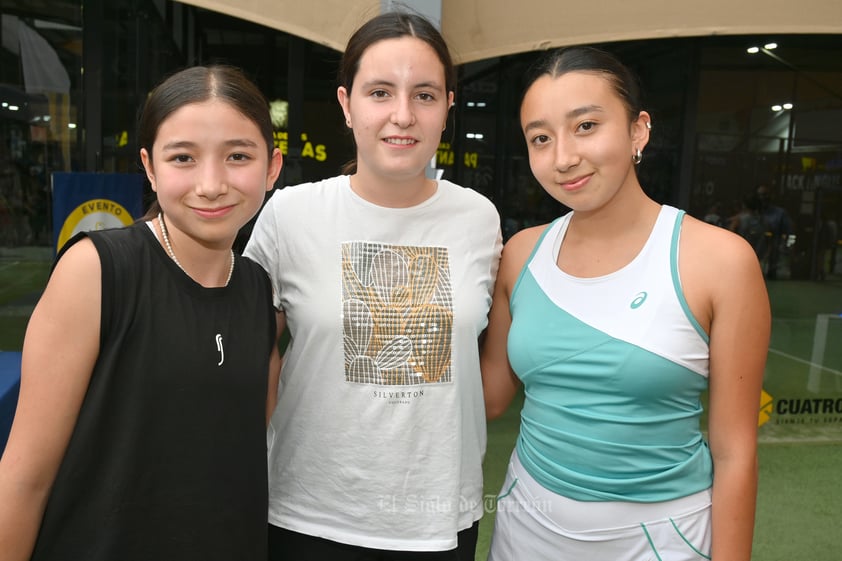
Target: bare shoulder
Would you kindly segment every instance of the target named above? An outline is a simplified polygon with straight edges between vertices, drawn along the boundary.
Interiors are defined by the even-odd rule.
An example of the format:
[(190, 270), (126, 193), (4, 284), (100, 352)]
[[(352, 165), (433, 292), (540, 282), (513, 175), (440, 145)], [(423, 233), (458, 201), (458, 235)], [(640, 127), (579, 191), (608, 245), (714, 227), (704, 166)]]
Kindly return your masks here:
[(704, 327), (716, 314), (716, 309), (737, 304), (743, 306), (750, 300), (756, 300), (759, 306), (766, 297), (765, 284), (758, 259), (751, 245), (737, 234), (686, 215), (682, 225), (679, 253), (679, 269), (682, 287), (692, 310)]
[(503, 259), (517, 265), (522, 266), (534, 248), (536, 244), (549, 225), (545, 224), (538, 226), (532, 227), (519, 231), (508, 240), (503, 249)]
[(57, 266), (63, 264), (68, 263), (86, 265), (90, 265), (92, 261), (99, 262), (99, 257), (92, 240), (87, 236), (75, 242), (72, 247), (68, 248), (59, 261)]
[(498, 282), (502, 281), (502, 283), (507, 289), (511, 289), (536, 244), (548, 226), (548, 224), (527, 228), (516, 233), (507, 241), (503, 248), (498, 276)]
[(77, 314), (87, 314), (94, 310), (98, 313), (101, 300), (101, 264), (99, 255), (92, 241), (84, 237), (63, 253), (53, 269), (41, 298), (33, 313), (39, 318), (46, 312), (53, 316), (64, 312), (70, 318)]
[(87, 237), (78, 241), (64, 253), (56, 264), (49, 283), (64, 284), (78, 284), (85, 286), (94, 278), (99, 285), (101, 266), (99, 255), (92, 241)]
[(682, 258), (689, 263), (699, 261), (703, 262), (706, 268), (728, 267), (730, 269), (736, 266), (741, 267), (756, 265), (757, 259), (754, 250), (746, 240), (737, 234), (721, 227), (715, 226), (689, 216), (685, 216), (682, 226), (680, 247)]
[(512, 236), (507, 242), (503, 251), (516, 252), (526, 251), (528, 255), (534, 247), (538, 240), (547, 228), (549, 224), (544, 224), (537, 226), (531, 227), (521, 230)]

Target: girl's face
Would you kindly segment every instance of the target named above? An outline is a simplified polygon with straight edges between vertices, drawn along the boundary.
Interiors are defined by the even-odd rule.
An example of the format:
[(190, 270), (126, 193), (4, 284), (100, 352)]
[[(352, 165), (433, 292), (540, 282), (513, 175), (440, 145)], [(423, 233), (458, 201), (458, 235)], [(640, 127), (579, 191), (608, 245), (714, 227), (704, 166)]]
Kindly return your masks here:
[(637, 149), (642, 150), (648, 141), (648, 131), (646, 124), (651, 117), (643, 111), (634, 122), (630, 123), (627, 109), (607, 78), (595, 72), (573, 71), (554, 78), (546, 74), (534, 82), (525, 94), (521, 109), (521, 123), (527, 144), (531, 170), (537, 180), (552, 197), (573, 210), (585, 212), (599, 209), (612, 200), (625, 185), (637, 183), (632, 157)]
[(397, 180), (423, 178), (425, 168), (437, 150), (454, 94), (446, 90), (444, 68), (435, 51), (425, 41), (409, 36), (399, 38), (382, 40), (368, 47), (359, 61), (359, 66), (350, 95), (345, 87), (338, 87), (337, 95), (347, 121), (351, 123), (357, 147), (357, 173), (375, 178)]
[(145, 149), (141, 149), (141, 158), (160, 205), (171, 222), (173, 230), (178, 230), (208, 246), (230, 246), (239, 229), (257, 213), (264, 199), (265, 192), (271, 189), (281, 169), (282, 157), (276, 148), (269, 157), (266, 143), (256, 124), (226, 102), (213, 99), (205, 102), (188, 104), (173, 112), (160, 124), (150, 155)]

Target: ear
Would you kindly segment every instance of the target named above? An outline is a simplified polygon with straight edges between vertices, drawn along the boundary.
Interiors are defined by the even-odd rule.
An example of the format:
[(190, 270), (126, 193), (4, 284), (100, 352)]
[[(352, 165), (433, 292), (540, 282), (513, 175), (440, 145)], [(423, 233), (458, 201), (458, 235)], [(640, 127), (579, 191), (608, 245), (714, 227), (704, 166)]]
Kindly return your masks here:
[(339, 103), (341, 107), (345, 118), (346, 123), (351, 128), (350, 111), (350, 94), (344, 86), (339, 86), (337, 90), (337, 98)]
[(270, 191), (273, 187), (281, 171), (283, 164), (283, 157), (281, 151), (277, 148), (275, 148), (272, 153), (269, 163), (269, 167), (267, 177), (266, 191)]
[(153, 191), (157, 192), (157, 189), (154, 174), (151, 157), (148, 152), (145, 148), (141, 148), (140, 153), (141, 160), (152, 189)]
[(651, 123), (651, 116), (645, 111), (641, 111), (635, 121), (631, 123), (631, 138), (634, 149), (642, 151), (648, 143), (650, 137)]
[(450, 109), (453, 107), (454, 103), (455, 95), (453, 91), (449, 91), (447, 98), (447, 107), (448, 111), (445, 117), (445, 121), (443, 125), (443, 132), (447, 126), (447, 121), (449, 114)]

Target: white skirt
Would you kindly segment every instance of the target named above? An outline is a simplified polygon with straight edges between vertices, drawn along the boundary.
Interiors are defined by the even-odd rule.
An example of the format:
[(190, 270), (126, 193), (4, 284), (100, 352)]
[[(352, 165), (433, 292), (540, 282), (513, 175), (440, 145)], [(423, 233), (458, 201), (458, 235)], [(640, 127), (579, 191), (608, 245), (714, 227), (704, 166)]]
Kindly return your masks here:
[(497, 502), (497, 511), (488, 561), (698, 561), (710, 559), (711, 537), (711, 489), (671, 501), (652, 503), (576, 501), (556, 494), (544, 488), (528, 474), (514, 451), (510, 461), (506, 479)]

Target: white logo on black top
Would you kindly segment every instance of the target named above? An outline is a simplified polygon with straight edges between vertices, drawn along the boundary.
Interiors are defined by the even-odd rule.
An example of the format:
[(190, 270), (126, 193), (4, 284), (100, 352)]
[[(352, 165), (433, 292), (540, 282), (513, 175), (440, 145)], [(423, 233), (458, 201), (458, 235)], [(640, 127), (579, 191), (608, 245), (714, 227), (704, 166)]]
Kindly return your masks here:
[(216, 334), (216, 343), (218, 351), (220, 354), (220, 361), (218, 362), (218, 366), (222, 365), (224, 361), (224, 353), (222, 335), (220, 334)]

